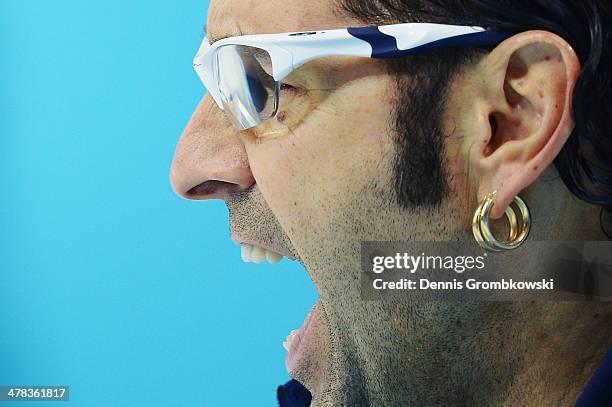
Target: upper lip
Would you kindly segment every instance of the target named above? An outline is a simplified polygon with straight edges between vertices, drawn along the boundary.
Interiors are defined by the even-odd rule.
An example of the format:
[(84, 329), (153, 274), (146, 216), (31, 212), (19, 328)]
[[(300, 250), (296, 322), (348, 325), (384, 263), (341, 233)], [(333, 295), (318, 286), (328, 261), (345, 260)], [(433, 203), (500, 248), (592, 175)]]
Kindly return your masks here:
[[(248, 188), (238, 193), (231, 194), (226, 201), (230, 217), (230, 237), (235, 243), (256, 246), (294, 260), (299, 258), (288, 237), (274, 214), (260, 192), (256, 182)], [(263, 218), (263, 222), (257, 221)]]

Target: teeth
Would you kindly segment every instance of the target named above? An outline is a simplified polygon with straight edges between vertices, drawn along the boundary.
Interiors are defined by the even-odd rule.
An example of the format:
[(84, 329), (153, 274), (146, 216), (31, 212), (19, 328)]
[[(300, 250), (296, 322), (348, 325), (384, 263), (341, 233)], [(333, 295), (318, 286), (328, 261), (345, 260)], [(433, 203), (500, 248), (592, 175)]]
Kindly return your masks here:
[(265, 258), (265, 249), (262, 248), (257, 246), (253, 246), (252, 252), (251, 255), (251, 261), (252, 261), (258, 264), (262, 262)]
[(277, 264), (281, 260), (283, 256), (277, 253), (266, 250), (266, 258), (270, 264)]
[(283, 343), (283, 346), (288, 352), (293, 341), (298, 331), (299, 330), (292, 330)]
[(276, 264), (282, 260), (283, 256), (275, 252), (270, 251), (265, 249), (261, 247), (248, 244), (241, 244), (241, 256), (243, 261), (247, 263), (252, 262), (260, 264), (263, 260), (267, 260), (271, 264)]
[(243, 261), (246, 262), (250, 262), (251, 254), (253, 248), (251, 245), (247, 244), (242, 244), (241, 247), (241, 256)]

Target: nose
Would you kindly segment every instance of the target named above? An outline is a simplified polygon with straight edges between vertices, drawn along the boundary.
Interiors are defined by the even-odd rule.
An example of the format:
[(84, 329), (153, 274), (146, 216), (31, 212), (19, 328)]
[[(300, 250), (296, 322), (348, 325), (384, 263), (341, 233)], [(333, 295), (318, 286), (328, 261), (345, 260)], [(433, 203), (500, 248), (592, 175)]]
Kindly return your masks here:
[(248, 189), (255, 183), (244, 145), (235, 131), (213, 101), (211, 97), (207, 95), (201, 100), (192, 116), (177, 145), (170, 173), (170, 178), (173, 189), (179, 195), (187, 199), (195, 200), (216, 199), (226, 199), (228, 195)]

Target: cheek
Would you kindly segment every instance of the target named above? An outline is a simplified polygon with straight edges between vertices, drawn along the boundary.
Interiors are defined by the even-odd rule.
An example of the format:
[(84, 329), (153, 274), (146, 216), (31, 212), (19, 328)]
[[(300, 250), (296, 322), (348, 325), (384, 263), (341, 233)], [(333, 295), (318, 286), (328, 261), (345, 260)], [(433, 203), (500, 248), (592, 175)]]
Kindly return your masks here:
[(290, 133), (281, 137), (248, 143), (247, 151), (254, 176), (263, 195), (285, 230), (295, 243), (294, 235), (306, 230), (323, 230), (330, 217), (346, 206), (346, 202), (362, 198), (362, 193), (367, 186), (385, 173), (382, 163), (391, 161), (393, 147), (389, 130), (389, 118), (392, 107), (391, 101), (385, 96), (386, 82), (374, 79), (370, 81), (364, 80), (359, 84), (337, 91), (314, 109), (305, 120)]

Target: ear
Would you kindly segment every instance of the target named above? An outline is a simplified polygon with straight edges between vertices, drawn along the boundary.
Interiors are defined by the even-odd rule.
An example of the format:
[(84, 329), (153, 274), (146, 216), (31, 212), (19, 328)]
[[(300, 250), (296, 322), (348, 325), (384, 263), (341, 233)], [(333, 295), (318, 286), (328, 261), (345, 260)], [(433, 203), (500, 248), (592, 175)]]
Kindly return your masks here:
[(477, 117), (473, 129), (475, 138), (469, 152), (470, 173), (474, 175), (479, 202), (487, 194), (496, 191), (491, 217), (496, 219), (501, 217), (516, 195), (533, 183), (552, 162), (562, 148), (574, 127), (572, 116), (572, 95), (580, 70), (580, 63), (573, 49), (563, 38), (546, 31), (528, 31), (516, 35), (503, 42), (482, 60), (477, 70), (481, 83), (478, 99), (474, 106)]

